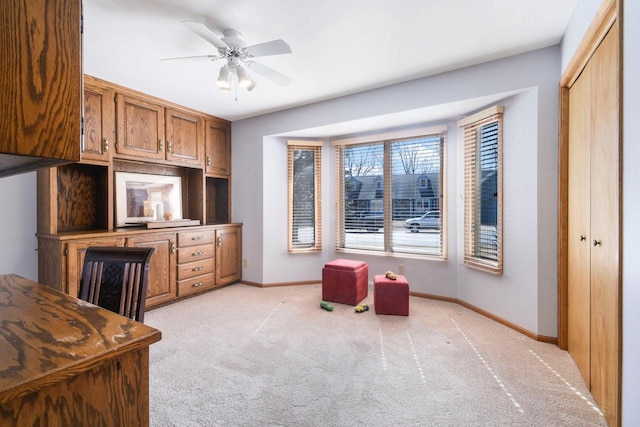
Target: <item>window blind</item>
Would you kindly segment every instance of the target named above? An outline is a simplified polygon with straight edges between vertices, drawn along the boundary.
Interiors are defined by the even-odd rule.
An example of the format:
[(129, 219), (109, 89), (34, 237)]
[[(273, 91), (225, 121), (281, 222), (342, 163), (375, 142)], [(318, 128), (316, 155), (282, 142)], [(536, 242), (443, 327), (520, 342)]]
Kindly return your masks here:
[(321, 157), (322, 143), (313, 141), (288, 141), (288, 248), (290, 252), (299, 252), (320, 251), (322, 247), (321, 194)]
[(467, 119), (458, 123), (464, 125), (464, 186), (464, 264), (496, 273), (502, 273), (503, 260), (502, 241), (502, 119), (503, 111), (502, 107), (495, 107), (472, 117), (472, 121)]
[(362, 143), (362, 138), (352, 138), (352, 142), (335, 143), (337, 183), (336, 193), (338, 197), (336, 239), (338, 249), (347, 249), (434, 256), (440, 259), (446, 258), (445, 215), (439, 211), (443, 208), (444, 182), (443, 178), (444, 140), (446, 132), (440, 128), (440, 133)]

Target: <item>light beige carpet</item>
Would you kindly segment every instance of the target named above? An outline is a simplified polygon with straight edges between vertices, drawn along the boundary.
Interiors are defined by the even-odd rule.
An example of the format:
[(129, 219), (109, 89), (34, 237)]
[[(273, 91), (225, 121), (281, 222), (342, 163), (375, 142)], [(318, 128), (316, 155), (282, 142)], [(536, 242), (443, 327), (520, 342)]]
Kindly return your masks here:
[(537, 342), (459, 305), (414, 297), (410, 298), (410, 317), (380, 316), (374, 314), (372, 290), (366, 300), (372, 309), (358, 315), (351, 306), (336, 304), (333, 312), (321, 310), (321, 285), (295, 286), (263, 289), (237, 284), (148, 312), (144, 322), (163, 331), (163, 339), (150, 349), (150, 417), (152, 426), (600, 426), (607, 425), (569, 355), (556, 346)]

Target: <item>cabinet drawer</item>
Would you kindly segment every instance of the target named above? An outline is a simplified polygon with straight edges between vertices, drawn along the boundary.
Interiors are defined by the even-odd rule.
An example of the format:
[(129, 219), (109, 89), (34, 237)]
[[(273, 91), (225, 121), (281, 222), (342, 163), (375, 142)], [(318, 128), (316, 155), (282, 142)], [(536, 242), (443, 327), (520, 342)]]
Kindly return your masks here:
[(200, 291), (204, 289), (213, 288), (215, 282), (214, 273), (210, 273), (205, 275), (192, 278), (184, 280), (178, 282), (178, 297), (179, 297)]
[(214, 270), (214, 259), (210, 257), (210, 259), (192, 262), (178, 265), (178, 281), (213, 272)]
[(199, 245), (206, 243), (213, 243), (215, 231), (213, 230), (194, 230), (196, 231), (182, 232), (178, 233), (178, 247), (192, 246)]
[(186, 263), (215, 257), (214, 256), (214, 245), (210, 243), (203, 245), (178, 248), (178, 256), (177, 260), (178, 264), (182, 264)]

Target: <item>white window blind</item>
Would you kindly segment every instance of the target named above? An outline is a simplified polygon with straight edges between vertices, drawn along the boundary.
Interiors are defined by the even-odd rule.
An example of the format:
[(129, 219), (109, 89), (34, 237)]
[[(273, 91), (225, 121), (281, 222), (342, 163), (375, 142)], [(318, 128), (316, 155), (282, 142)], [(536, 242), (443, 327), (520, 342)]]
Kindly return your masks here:
[(288, 248), (290, 252), (301, 252), (318, 251), (322, 250), (321, 193), (321, 157), (322, 143), (313, 141), (288, 141)]
[[(339, 198), (337, 216), (337, 249), (359, 250), (432, 256), (442, 259), (446, 259), (446, 247), (444, 213), (442, 213), (444, 188), (443, 169), (445, 129), (440, 128), (438, 133), (405, 137), (374, 142), (350, 143), (336, 143), (337, 194)], [(390, 137), (398, 135), (384, 134)]]
[(460, 121), (459, 125), (464, 127), (465, 148), (464, 153), (465, 176), (464, 225), (464, 264), (498, 274), (502, 273), (503, 258), (502, 243), (502, 123), (503, 107), (495, 107)]

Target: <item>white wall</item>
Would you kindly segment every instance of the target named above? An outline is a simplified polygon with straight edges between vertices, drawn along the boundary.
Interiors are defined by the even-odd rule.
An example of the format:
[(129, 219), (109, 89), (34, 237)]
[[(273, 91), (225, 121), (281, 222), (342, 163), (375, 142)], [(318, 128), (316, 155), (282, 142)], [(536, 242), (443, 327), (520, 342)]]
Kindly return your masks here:
[[(637, 184), (640, 180), (640, 146), (638, 142), (640, 138), (640, 84), (638, 77), (640, 73), (640, 3), (636, 0), (622, 0), (623, 11), (623, 106), (623, 124), (622, 133), (623, 139), (622, 178), (623, 182), (622, 257), (622, 331), (623, 339), (622, 350), (623, 354), (622, 369), (622, 425), (627, 426), (640, 426), (640, 366), (637, 359), (640, 352), (640, 275), (640, 253), (637, 242), (640, 237), (640, 193), (637, 188)], [(600, 4), (600, 0), (579, 0), (562, 43), (562, 62), (564, 70), (574, 53), (587, 28), (593, 19)]]
[[(346, 257), (367, 261), (371, 275), (390, 269), (397, 271), (399, 264), (403, 264), (413, 291), (460, 298), (540, 335), (556, 335), (556, 230), (555, 226), (557, 183), (557, 92), (560, 70), (560, 50), (557, 46), (452, 72), (233, 123), (232, 136), (233, 162), (233, 221), (245, 223), (243, 249), (250, 266), (243, 271), (243, 280), (265, 284), (321, 279), (321, 267), (329, 258)], [(457, 102), (474, 98), (515, 91), (524, 92), (507, 100), (505, 126), (510, 139), (507, 154), (510, 160), (504, 169), (510, 183), (505, 190), (505, 216), (506, 236), (505, 275), (497, 276), (472, 271), (460, 265), (460, 226), (458, 149), (459, 137), (453, 116), (449, 129), (448, 146), (449, 260), (445, 262), (337, 253), (333, 250), (334, 169), (332, 149), (324, 158), (323, 181), (330, 177), (328, 186), (323, 191), (324, 250), (321, 254), (288, 255), (286, 243), (286, 149), (281, 136), (297, 131)], [(261, 200), (262, 212), (256, 207), (256, 200)]]
[(640, 192), (637, 187), (640, 179), (640, 128), (640, 2), (636, 0), (624, 0), (623, 56), (624, 60), (623, 77), (624, 84), (623, 105), (623, 217), (622, 225), (623, 235), (622, 277), (623, 281), (623, 341), (622, 418), (624, 426), (640, 425), (640, 364), (637, 359), (640, 354), (640, 282), (640, 252), (638, 244), (640, 237)]
[(8, 177), (0, 178), (0, 198), (3, 202), (0, 219), (0, 274), (14, 273), (29, 279), (37, 281), (38, 277), (37, 258), (37, 240), (35, 236), (37, 227), (36, 218), (36, 173), (32, 172)]

